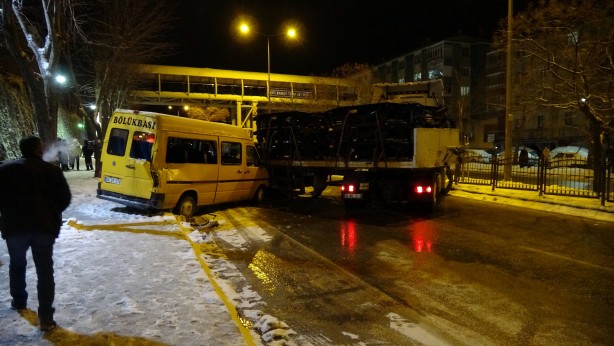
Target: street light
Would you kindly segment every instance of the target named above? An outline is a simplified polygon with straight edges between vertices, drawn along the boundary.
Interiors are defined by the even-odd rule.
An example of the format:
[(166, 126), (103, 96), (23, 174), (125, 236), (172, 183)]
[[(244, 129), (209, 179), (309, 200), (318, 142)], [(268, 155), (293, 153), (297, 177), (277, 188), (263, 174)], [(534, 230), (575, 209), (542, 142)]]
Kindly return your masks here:
[(55, 78), (56, 82), (62, 85), (66, 83), (67, 80), (65, 76), (60, 74), (59, 74), (55, 76)]
[(504, 180), (511, 180), (512, 170), (512, 129), (513, 125), (512, 104), (512, 38), (513, 0), (508, 0), (508, 17), (507, 44), (506, 67), (506, 95), (505, 118), (505, 156), (506, 160), (504, 170)]
[(267, 42), (267, 94), (268, 101), (270, 104), (270, 79), (271, 75), (270, 60), (270, 41), (271, 37), (284, 36), (291, 40), (296, 40), (298, 37), (298, 29), (293, 25), (287, 25), (284, 32), (279, 33), (275, 34), (265, 34), (258, 31), (253, 30), (253, 25), (248, 22), (243, 21), (239, 24), (238, 28), (241, 35), (246, 36), (250, 35), (252, 32), (256, 34), (267, 38)]
[[(83, 121), (79, 123), (76, 125), (80, 132), (83, 132), (85, 129), (84, 119)], [(82, 137), (86, 137), (84, 136), (82, 135)]]

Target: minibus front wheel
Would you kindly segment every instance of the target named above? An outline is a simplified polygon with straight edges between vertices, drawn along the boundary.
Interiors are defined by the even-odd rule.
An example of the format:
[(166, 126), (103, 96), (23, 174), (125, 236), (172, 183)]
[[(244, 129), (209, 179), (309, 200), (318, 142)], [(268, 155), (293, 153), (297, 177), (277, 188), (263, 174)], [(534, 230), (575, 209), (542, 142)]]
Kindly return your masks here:
[(185, 195), (180, 198), (174, 210), (175, 214), (184, 216), (186, 219), (191, 218), (194, 214), (197, 208), (195, 198), (190, 195)]

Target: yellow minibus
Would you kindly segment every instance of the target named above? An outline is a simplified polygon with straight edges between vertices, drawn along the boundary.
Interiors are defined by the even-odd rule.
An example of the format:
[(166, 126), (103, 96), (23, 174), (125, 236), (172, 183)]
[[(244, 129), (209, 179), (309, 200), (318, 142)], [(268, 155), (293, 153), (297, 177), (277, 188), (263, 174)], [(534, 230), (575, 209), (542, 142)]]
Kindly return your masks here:
[(262, 201), (268, 182), (268, 175), (248, 130), (231, 125), (156, 113), (118, 109), (112, 115), (106, 132), (101, 154), (102, 169), (96, 197), (124, 205), (142, 209), (171, 210), (175, 213), (189, 218), (202, 206), (253, 199), (258, 202)]

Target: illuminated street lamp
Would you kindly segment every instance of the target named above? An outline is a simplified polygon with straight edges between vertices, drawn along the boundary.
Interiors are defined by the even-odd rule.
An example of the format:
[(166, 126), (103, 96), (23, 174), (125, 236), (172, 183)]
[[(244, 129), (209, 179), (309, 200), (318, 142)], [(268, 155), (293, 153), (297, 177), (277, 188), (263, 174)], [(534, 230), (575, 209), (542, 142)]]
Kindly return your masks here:
[(268, 77), (267, 82), (267, 94), (269, 104), (270, 102), (270, 78), (271, 74), (270, 61), (270, 37), (284, 36), (289, 39), (294, 40), (298, 39), (298, 32), (296, 27), (292, 26), (286, 26), (285, 32), (274, 34), (266, 34), (256, 31), (252, 30), (252, 25), (246, 22), (241, 22), (238, 28), (241, 35), (245, 36), (249, 35), (253, 32), (261, 36), (266, 37), (267, 41), (267, 73)]
[(60, 74), (56, 75), (55, 79), (57, 83), (62, 84), (62, 85), (65, 84), (67, 79), (66, 78), (64, 75), (63, 75)]

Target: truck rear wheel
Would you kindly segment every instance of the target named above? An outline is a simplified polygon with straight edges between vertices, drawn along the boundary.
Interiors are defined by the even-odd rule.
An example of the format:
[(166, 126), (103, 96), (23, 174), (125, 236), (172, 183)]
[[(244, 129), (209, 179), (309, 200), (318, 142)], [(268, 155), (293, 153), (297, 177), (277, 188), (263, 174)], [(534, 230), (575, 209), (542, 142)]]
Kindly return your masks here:
[(252, 199), (253, 203), (257, 204), (261, 204), (264, 200), (266, 196), (265, 186), (260, 186), (256, 191)]
[(327, 175), (323, 174), (314, 174), (313, 179), (313, 191), (312, 195), (313, 197), (317, 197), (321, 196), (322, 192), (326, 189), (327, 185)]
[(442, 177), (443, 179), (442, 180), (444, 183), (442, 190), (442, 194), (446, 194), (452, 189), (455, 179), (456, 179), (455, 174), (455, 168), (452, 168), (448, 166), (446, 166), (443, 173)]
[(432, 191), (430, 200), (426, 201), (424, 205), (427, 212), (433, 212), (436, 208), (438, 203), (438, 199), (440, 184), (440, 176), (439, 174), (435, 174), (433, 178), (432, 187)]

